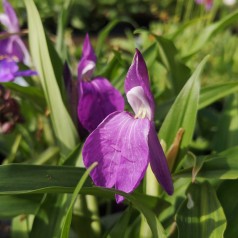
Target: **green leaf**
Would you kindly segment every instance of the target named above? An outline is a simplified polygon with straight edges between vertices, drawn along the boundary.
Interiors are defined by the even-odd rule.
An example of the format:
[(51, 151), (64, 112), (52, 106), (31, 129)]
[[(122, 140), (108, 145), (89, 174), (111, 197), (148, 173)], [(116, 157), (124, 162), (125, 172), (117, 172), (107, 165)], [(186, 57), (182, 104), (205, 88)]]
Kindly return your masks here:
[(238, 17), (238, 11), (235, 11), (223, 18), (219, 21), (210, 25), (204, 29), (200, 32), (192, 47), (191, 48), (186, 50), (186, 54), (182, 57), (184, 60), (190, 59), (189, 58), (203, 48), (203, 47), (214, 35), (220, 31), (221, 31), (226, 27), (237, 21)]
[(69, 14), (73, 5), (74, 1), (75, 0), (66, 0), (62, 5), (62, 6), (58, 19), (57, 29), (56, 46), (57, 51), (62, 57), (65, 56), (66, 46), (64, 39), (64, 35), (65, 31), (69, 18)]
[[(159, 138), (165, 141), (168, 150), (171, 146), (179, 129), (182, 128), (185, 130), (180, 146), (180, 150), (183, 154), (191, 141), (193, 134), (195, 126), (197, 113), (198, 109), (198, 104), (200, 88), (199, 78), (202, 70), (208, 58), (205, 58), (198, 66), (179, 94), (176, 99), (169, 111), (163, 123), (159, 133)], [(177, 160), (176, 164), (180, 163)]]
[(157, 42), (155, 42), (151, 44), (143, 51), (143, 56), (146, 62), (146, 64), (148, 68), (148, 69), (153, 65), (157, 58), (158, 54), (158, 46)]
[(95, 161), (83, 175), (77, 185), (72, 195), (71, 201), (64, 219), (63, 224), (61, 228), (62, 228), (61, 236), (59, 237), (64, 238), (68, 238), (69, 236), (70, 226), (72, 218), (73, 206), (75, 202), (78, 195), (78, 194), (82, 188), (83, 184), (85, 183), (87, 178), (89, 174), (97, 165), (97, 164)]
[[(198, 172), (197, 170), (197, 174), (196, 177), (200, 178), (213, 179), (237, 179), (238, 177), (238, 147), (234, 147), (226, 150), (218, 154), (214, 155), (207, 156), (204, 160), (202, 166)], [(190, 168), (183, 170), (175, 174), (174, 173), (174, 178), (181, 177), (191, 177), (192, 175), (192, 169), (194, 168)]]
[[(0, 194), (5, 194), (7, 195), (12, 194), (16, 194), (34, 192), (43, 193), (48, 192), (72, 192), (77, 184), (78, 180), (81, 178), (85, 171), (85, 169), (68, 166), (45, 166), (17, 164), (13, 164), (9, 165), (4, 165), (0, 166)], [(87, 185), (90, 185), (89, 181)]]
[(238, 214), (238, 200), (233, 198), (238, 198), (238, 181), (236, 180), (231, 180), (229, 181), (224, 181), (219, 187), (217, 193), (218, 198), (224, 210), (227, 220), (227, 230), (226, 228), (224, 237), (227, 238), (233, 238), (237, 236), (238, 230), (238, 225), (237, 227), (238, 221), (238, 216), (237, 216), (233, 214)]
[(192, 233), (192, 237), (197, 238), (205, 237), (214, 238), (222, 238), (226, 227), (226, 220), (225, 215), (219, 201), (213, 188), (208, 182), (206, 182), (199, 184), (191, 184), (186, 192), (187, 198), (181, 205), (177, 213), (176, 218), (177, 225), (178, 227), (179, 237), (184, 238), (190, 238)]
[(18, 217), (13, 218), (11, 224), (11, 238), (29, 238), (29, 228), (30, 230), (29, 222), (29, 218), (27, 217), (22, 216), (18, 216)]
[(222, 98), (230, 94), (234, 93), (238, 91), (238, 82), (236, 81), (230, 81), (228, 82), (224, 82), (209, 86), (202, 88), (201, 87), (201, 91), (199, 101), (199, 109), (201, 109)]
[(66, 210), (70, 201), (70, 195), (65, 194), (56, 196), (55, 194), (47, 194), (47, 195), (41, 204), (40, 208), (37, 213), (34, 220), (32, 228), (30, 234), (30, 238), (36, 238), (49, 237), (56, 238), (60, 237), (60, 228), (64, 217), (66, 212)]
[(217, 126), (217, 131), (214, 138), (213, 147), (216, 151), (222, 151), (228, 148), (238, 145), (238, 94), (233, 94), (235, 95), (231, 95), (228, 97), (224, 106), (223, 112)]
[(78, 139), (77, 131), (65, 107), (60, 90), (52, 64), (46, 38), (39, 14), (33, 1), (34, 0), (24, 0), (27, 9), (29, 29), (29, 41), (32, 55), (34, 63), (39, 74), (39, 76), (51, 114), (50, 113), (56, 137), (61, 149), (61, 153), (65, 156), (75, 147)]
[[(58, 212), (57, 218), (64, 214), (65, 210), (69, 205), (71, 200), (64, 196), (60, 196), (60, 199), (56, 199), (56, 193), (72, 193), (77, 184), (78, 180), (83, 176), (85, 169), (66, 166), (45, 166), (29, 165), (14, 164), (10, 165), (0, 166), (0, 195), (31, 193), (54, 193), (53, 195), (48, 194), (40, 209), (37, 217), (38, 217), (36, 224), (41, 224), (41, 225), (35, 225), (36, 228), (32, 231), (32, 237), (36, 238), (35, 234), (39, 231), (37, 227), (45, 226), (46, 221), (48, 221), (52, 219), (56, 219), (56, 214), (53, 216), (54, 212)], [(134, 207), (144, 215), (152, 231), (153, 237), (165, 237), (165, 233), (163, 228), (156, 216), (151, 210), (134, 195), (130, 195), (116, 190), (96, 187), (84, 187), (80, 193), (111, 198), (116, 194), (122, 195), (132, 203)], [(61, 221), (52, 221), (51, 227), (46, 226), (48, 234), (52, 234), (51, 228), (56, 228), (55, 226)], [(86, 181), (86, 186), (90, 186), (90, 182)], [(45, 211), (51, 211), (50, 214), (46, 214)], [(48, 215), (52, 216), (50, 219)], [(41, 232), (42, 228), (39, 228)]]
[(107, 237), (119, 238), (124, 237), (125, 237), (126, 229), (129, 223), (130, 217), (131, 217), (132, 209), (131, 207), (128, 207), (124, 212), (117, 222), (114, 225), (109, 233)]
[(185, 64), (178, 60), (177, 53), (178, 55), (178, 51), (177, 49), (172, 41), (163, 37), (154, 35), (155, 36), (158, 43), (158, 49), (159, 53), (158, 56), (159, 60), (166, 68), (168, 72), (170, 79), (171, 83), (173, 86), (173, 90), (176, 96), (180, 90), (181, 90), (190, 74), (190, 70)]
[(44, 195), (42, 194), (37, 195), (35, 194), (28, 194), (26, 195), (12, 195), (14, 196), (8, 195), (1, 195), (0, 198), (0, 217), (3, 218), (8, 218), (16, 216), (23, 214), (26, 215), (31, 214), (35, 214), (37, 210)]
[(126, 18), (122, 18), (120, 19), (116, 19), (110, 22), (99, 34), (97, 39), (97, 43), (95, 51), (98, 58), (99, 58), (102, 52), (103, 47), (105, 44), (106, 39), (112, 29), (118, 24), (123, 22), (132, 24), (133, 26), (133, 22), (130, 19)]
[(46, 104), (45, 99), (40, 88), (30, 86), (26, 87), (21, 86), (15, 83), (4, 83), (4, 86), (12, 91), (14, 91), (21, 94), (24, 97), (32, 101), (32, 103), (33, 103), (39, 107), (40, 106), (41, 111), (45, 110)]

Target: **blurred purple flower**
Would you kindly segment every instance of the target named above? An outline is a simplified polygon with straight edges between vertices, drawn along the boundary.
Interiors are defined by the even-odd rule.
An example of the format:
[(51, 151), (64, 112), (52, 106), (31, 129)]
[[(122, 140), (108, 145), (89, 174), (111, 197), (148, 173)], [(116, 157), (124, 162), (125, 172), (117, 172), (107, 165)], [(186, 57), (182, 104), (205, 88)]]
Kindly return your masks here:
[[(29, 53), (25, 45), (19, 35), (11, 35), (8, 37), (0, 40), (0, 55), (6, 55), (8, 56), (17, 58), (18, 61), (22, 61), (25, 64), (29, 66), (30, 64), (30, 58)], [(6, 33), (15, 34), (13, 33), (19, 34), (20, 30), (20, 29), (17, 17), (15, 11), (7, 0), (3, 0), (3, 5), (4, 11), (5, 13), (0, 14), (0, 23), (4, 25), (7, 31), (1, 34), (0, 35), (1, 38), (1, 35)]]
[(35, 71), (29, 70), (20, 71), (16, 61), (12, 60), (14, 59), (8, 58), (2, 58), (4, 59), (0, 59), (0, 82), (6, 82), (13, 81), (16, 77), (20, 77), (36, 75), (37, 74)]
[[(90, 174), (95, 185), (109, 188), (114, 187), (119, 190), (130, 193), (137, 187), (144, 176), (149, 162), (153, 172), (159, 182), (170, 196), (173, 192), (173, 186), (171, 176), (163, 150), (158, 139), (154, 123), (154, 100), (150, 89), (149, 78), (146, 65), (140, 52), (136, 50), (133, 62), (127, 74), (125, 82), (125, 89), (127, 98), (135, 114), (135, 116), (128, 112), (121, 112), (117, 111), (107, 116), (89, 136), (86, 141), (83, 148), (83, 160), (87, 169), (93, 162), (98, 162), (98, 165)], [(125, 199), (121, 195), (116, 195), (117, 204)]]
[(207, 11), (211, 9), (213, 5), (213, 0), (195, 0), (196, 3), (202, 5), (204, 5)]
[(124, 108), (124, 100), (122, 96), (119, 91), (115, 89), (107, 79), (98, 76), (93, 78), (92, 77), (96, 64), (96, 56), (92, 47), (88, 34), (87, 34), (83, 44), (82, 57), (79, 63), (78, 68), (78, 92), (79, 96), (78, 103), (78, 117), (80, 122), (84, 128), (91, 132), (101, 123), (103, 119), (111, 113), (115, 111), (122, 111)]

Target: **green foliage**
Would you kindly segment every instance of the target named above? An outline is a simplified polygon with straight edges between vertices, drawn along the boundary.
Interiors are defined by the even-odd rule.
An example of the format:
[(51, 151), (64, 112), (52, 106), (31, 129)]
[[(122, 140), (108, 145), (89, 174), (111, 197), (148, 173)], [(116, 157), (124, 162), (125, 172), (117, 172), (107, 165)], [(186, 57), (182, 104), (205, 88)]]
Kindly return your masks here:
[[(0, 134), (0, 219), (11, 219), (11, 237), (16, 238), (24, 237), (32, 238), (123, 237), (161, 238), (190, 237), (220, 237), (231, 238), (236, 237), (238, 231), (237, 222), (238, 203), (236, 198), (238, 189), (238, 85), (237, 28), (235, 24), (238, 19), (237, 4), (229, 7), (222, 5), (221, 1), (216, 2), (210, 11), (205, 11), (203, 5), (197, 6), (194, 1), (170, 0), (158, 2), (126, 0), (72, 1), (42, 1), (24, 0), (24, 4), (18, 1), (12, 1), (23, 24), (27, 22), (32, 60), (38, 76), (24, 79), (28, 85), (24, 86), (11, 82), (2, 84), (19, 105), (22, 121), (16, 124), (8, 134)], [(155, 123), (157, 131), (168, 160), (172, 159), (172, 174), (174, 185), (174, 194), (169, 196), (155, 183), (153, 196), (146, 193), (146, 185), (153, 182), (146, 177), (137, 190), (130, 194), (108, 188), (96, 187), (88, 176), (93, 167), (86, 171), (82, 159), (82, 150), (85, 138), (79, 140), (79, 128), (68, 107), (78, 105), (70, 105), (63, 78), (63, 62), (68, 61), (72, 75), (73, 85), (77, 85), (77, 68), (82, 46), (81, 31), (90, 33), (97, 57), (95, 74), (106, 78), (124, 95), (124, 81), (136, 47), (141, 51), (148, 67), (151, 87), (155, 100)], [(115, 204), (115, 193), (125, 197), (123, 204)], [(3, 117), (4, 97), (0, 94), (0, 121)], [(181, 128), (185, 130), (183, 134), (177, 135)], [(130, 110), (127, 103), (126, 110)]]
[(226, 220), (225, 215), (217, 197), (215, 191), (209, 183), (205, 182), (201, 184), (191, 184), (186, 192), (187, 198), (181, 205), (176, 216), (176, 220), (178, 227), (179, 237), (191, 237), (191, 233), (194, 237), (212, 237), (216, 238), (223, 237), (224, 232), (226, 227)]

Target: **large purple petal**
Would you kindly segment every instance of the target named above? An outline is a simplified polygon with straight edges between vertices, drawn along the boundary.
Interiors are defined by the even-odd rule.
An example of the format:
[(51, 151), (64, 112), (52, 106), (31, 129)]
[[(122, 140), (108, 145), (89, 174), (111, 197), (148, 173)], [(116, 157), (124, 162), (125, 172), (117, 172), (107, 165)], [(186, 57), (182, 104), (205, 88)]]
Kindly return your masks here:
[(151, 121), (151, 129), (149, 134), (149, 138), (150, 158), (150, 162), (151, 168), (156, 177), (158, 181), (169, 195), (171, 195), (172, 194), (174, 190), (171, 175), (168, 166), (167, 161), (162, 148), (158, 139), (158, 137), (153, 123)]
[(78, 114), (79, 120), (84, 127), (90, 132), (94, 130), (102, 121), (106, 116), (115, 111), (122, 111), (124, 108), (124, 100), (122, 96), (119, 91), (114, 88), (107, 79), (98, 77), (88, 82), (80, 81), (79, 85), (80, 87), (78, 109)]
[(7, 82), (11, 81), (15, 78), (15, 74), (18, 70), (18, 66), (16, 62), (6, 59), (3, 59), (1, 60), (0, 61), (0, 82)]
[(88, 78), (90, 78), (93, 72), (96, 65), (96, 56), (93, 48), (90, 41), (89, 36), (87, 33), (83, 44), (82, 55), (81, 59), (78, 66), (78, 74), (79, 80), (80, 78), (85, 76)]
[[(95, 185), (109, 188), (114, 187), (119, 190), (129, 193), (133, 191), (139, 184), (145, 173), (149, 160), (148, 136), (150, 129), (150, 121), (147, 119), (134, 119), (128, 112), (114, 112), (107, 117), (90, 135), (85, 142), (83, 149), (83, 159), (84, 163), (87, 168), (94, 162), (98, 162), (98, 165), (90, 174)], [(121, 196), (116, 196), (117, 202), (121, 202), (124, 198)]]
[(6, 14), (1, 14), (0, 21), (3, 24), (7, 27), (7, 31), (12, 33), (13, 32), (18, 32), (19, 30), (19, 26), (18, 19), (14, 10), (10, 3), (6, 0), (3, 0), (3, 5), (5, 13)]
[(150, 105), (152, 113), (152, 120), (153, 118), (155, 105), (154, 104), (154, 99), (150, 89), (150, 86), (148, 73), (146, 65), (142, 55), (138, 49), (136, 49), (136, 52), (131, 66), (130, 67), (126, 76), (125, 83), (125, 92), (127, 93), (132, 89), (135, 87), (140, 86), (142, 87)]

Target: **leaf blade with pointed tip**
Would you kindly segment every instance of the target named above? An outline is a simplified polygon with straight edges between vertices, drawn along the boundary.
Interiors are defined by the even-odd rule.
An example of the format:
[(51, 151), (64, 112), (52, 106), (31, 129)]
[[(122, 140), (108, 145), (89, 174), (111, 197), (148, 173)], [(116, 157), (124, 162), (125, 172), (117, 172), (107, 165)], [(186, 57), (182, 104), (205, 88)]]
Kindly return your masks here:
[[(169, 111), (163, 123), (159, 133), (159, 138), (165, 141), (168, 150), (172, 144), (178, 130), (182, 127), (185, 131), (180, 145), (180, 151), (186, 150), (187, 147), (191, 141), (195, 126), (196, 119), (198, 108), (199, 95), (200, 91), (200, 86), (199, 77), (204, 66), (207, 60), (207, 56), (198, 66), (195, 71), (180, 92), (172, 106)], [(176, 162), (178, 165), (179, 161)]]
[(53, 68), (49, 53), (49, 49), (47, 45), (47, 41), (37, 8), (32, 0), (24, 0), (27, 9), (29, 29), (29, 41), (33, 60), (39, 74), (39, 76), (51, 114), (51, 117), (56, 137), (61, 149), (61, 153), (66, 156), (77, 144), (78, 136), (74, 125), (68, 113), (64, 104), (56, 78), (56, 75)]

